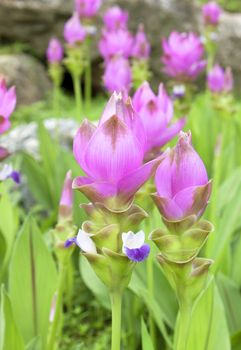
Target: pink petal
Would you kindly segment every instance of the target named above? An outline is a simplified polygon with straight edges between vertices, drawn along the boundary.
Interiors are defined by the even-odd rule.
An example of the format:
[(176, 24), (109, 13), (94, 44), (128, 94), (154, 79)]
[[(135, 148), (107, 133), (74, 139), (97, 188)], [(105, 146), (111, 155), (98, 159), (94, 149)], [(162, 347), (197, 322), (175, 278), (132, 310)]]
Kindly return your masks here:
[(154, 173), (156, 169), (156, 168), (161, 160), (161, 157), (157, 158), (159, 159), (155, 159), (145, 164), (136, 170), (129, 174), (119, 181), (118, 186), (118, 193), (120, 197), (124, 199), (125, 202), (131, 200), (134, 195), (139, 189)]
[(117, 116), (113, 116), (97, 129), (90, 141), (86, 149), (85, 156), (85, 163), (88, 169), (90, 169), (91, 175), (97, 182), (109, 182), (113, 184), (117, 184), (119, 180), (142, 164), (143, 156), (143, 149), (133, 133), (131, 131)]
[(162, 216), (169, 220), (173, 220), (179, 219), (183, 217), (183, 212), (181, 208), (176, 204), (174, 200), (156, 195), (152, 195), (152, 198), (154, 201)]
[(195, 186), (187, 188), (183, 190), (176, 194), (173, 200), (179, 206), (183, 212), (185, 216), (194, 214), (198, 216), (202, 214), (207, 205), (211, 192), (211, 182), (208, 182), (206, 185), (202, 186)]
[(82, 122), (82, 123), (74, 139), (73, 146), (73, 152), (76, 160), (79, 164), (82, 169), (88, 174), (88, 170), (84, 160), (85, 152), (87, 146), (90, 140), (96, 129), (97, 128), (86, 119)]
[(164, 154), (163, 157), (164, 158), (160, 165), (158, 166), (155, 177), (155, 182), (157, 190), (158, 193), (160, 197), (164, 197), (171, 198), (172, 196), (172, 173), (171, 173), (173, 158), (173, 150), (168, 149)]
[(182, 118), (172, 125), (164, 130), (163, 131), (156, 140), (153, 140), (152, 147), (162, 147), (178, 134), (182, 129), (185, 126), (186, 120), (185, 118)]

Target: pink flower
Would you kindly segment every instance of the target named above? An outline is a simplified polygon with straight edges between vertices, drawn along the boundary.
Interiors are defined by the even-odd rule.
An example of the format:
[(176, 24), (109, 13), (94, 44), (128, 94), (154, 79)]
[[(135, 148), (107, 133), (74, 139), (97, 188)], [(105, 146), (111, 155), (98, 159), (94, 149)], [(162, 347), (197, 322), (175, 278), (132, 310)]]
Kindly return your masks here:
[(67, 43), (71, 45), (73, 45), (80, 42), (83, 42), (86, 36), (86, 33), (84, 27), (82, 26), (77, 12), (75, 12), (69, 20), (65, 23), (64, 30), (64, 37)]
[(144, 82), (136, 92), (133, 98), (133, 104), (134, 108), (138, 115), (140, 117), (145, 128), (146, 136), (147, 140), (145, 148), (145, 153), (155, 148), (159, 148), (163, 146), (179, 133), (186, 123), (184, 118), (171, 125), (170, 124), (171, 120), (173, 116), (173, 105), (171, 100), (167, 94), (163, 85), (164, 84), (160, 84), (159, 89), (158, 95), (156, 96), (151, 89), (149, 83)]
[(162, 42), (163, 52), (162, 61), (164, 65), (164, 72), (168, 75), (181, 81), (186, 80), (192, 80), (196, 78), (200, 72), (204, 69), (207, 61), (203, 60), (204, 48), (201, 42), (200, 37), (193, 33), (182, 33), (172, 32), (167, 41), (165, 38)]
[(208, 87), (211, 91), (216, 93), (225, 92), (230, 92), (233, 88), (233, 79), (232, 72), (230, 68), (226, 68), (226, 70), (225, 70), (217, 64), (209, 71), (207, 79), (208, 83)]
[(6, 131), (10, 128), (11, 124), (9, 120), (10, 116), (13, 112), (15, 108), (17, 100), (16, 98), (16, 94), (15, 87), (12, 87), (8, 90), (7, 91), (6, 83), (5, 79), (0, 79), (0, 134), (4, 133)]
[(204, 5), (203, 4), (202, 11), (203, 17), (205, 24), (210, 25), (217, 25), (219, 21), (221, 13), (222, 13), (222, 9), (215, 1), (211, 1)]
[(127, 28), (128, 18), (129, 17), (128, 12), (123, 10), (119, 7), (118, 6), (114, 6), (107, 10), (104, 15), (104, 22), (106, 29), (111, 31), (121, 29), (125, 29)]
[(71, 171), (68, 171), (65, 178), (61, 196), (59, 206), (59, 216), (62, 217), (70, 217), (72, 213), (73, 199), (72, 182), (72, 175)]
[(79, 177), (74, 180), (73, 187), (84, 193), (91, 202), (100, 202), (112, 210), (118, 210), (129, 205), (138, 189), (146, 182), (153, 173), (158, 161), (157, 159), (143, 165), (144, 151), (143, 146), (137, 134), (138, 122), (134, 113), (130, 115), (127, 107), (124, 103), (121, 96), (114, 95), (108, 103), (100, 121), (98, 127), (96, 127), (86, 120), (82, 123), (74, 140), (73, 152), (76, 159), (80, 166), (87, 175), (87, 177)]
[(48, 62), (51, 63), (58, 63), (62, 61), (64, 52), (63, 53), (63, 48), (61, 42), (56, 38), (52, 38), (49, 43), (46, 54)]
[(138, 27), (140, 28), (139, 29), (134, 40), (134, 44), (132, 50), (132, 57), (140, 59), (148, 59), (150, 55), (150, 50), (151, 50), (149, 42), (144, 31), (144, 27), (142, 25)]
[(198, 217), (202, 214), (206, 207), (211, 193), (211, 183), (208, 179), (208, 176), (204, 165), (201, 159), (197, 153), (193, 148), (191, 144), (191, 133), (185, 133), (181, 132), (177, 146), (174, 149), (167, 151), (164, 159), (159, 166), (156, 173), (155, 180), (157, 191), (157, 195), (152, 195), (161, 213), (167, 220), (179, 220), (191, 215), (195, 215)]
[(102, 3), (102, 0), (75, 0), (75, 8), (77, 12), (81, 18), (90, 18), (96, 15)]
[(122, 29), (120, 29), (116, 31), (111, 31), (103, 30), (101, 39), (99, 43), (99, 49), (100, 53), (105, 60), (107, 60), (115, 56), (119, 55), (128, 58), (131, 54), (132, 47), (133, 43), (133, 38), (131, 34), (126, 30)]
[(124, 92), (128, 93), (130, 89), (131, 85), (131, 69), (128, 60), (122, 57), (115, 57), (105, 63), (105, 70), (103, 78), (103, 82), (105, 87), (107, 91), (111, 93), (115, 91), (120, 92)]

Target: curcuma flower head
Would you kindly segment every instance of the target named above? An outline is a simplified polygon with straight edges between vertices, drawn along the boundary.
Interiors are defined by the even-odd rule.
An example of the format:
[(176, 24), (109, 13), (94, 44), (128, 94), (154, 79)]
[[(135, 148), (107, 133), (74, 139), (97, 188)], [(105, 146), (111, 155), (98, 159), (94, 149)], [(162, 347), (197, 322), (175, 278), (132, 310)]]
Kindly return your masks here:
[(75, 7), (76, 11), (82, 19), (83, 18), (90, 18), (96, 15), (102, 3), (102, 0), (75, 0)]
[(50, 64), (56, 63), (60, 63), (62, 61), (64, 52), (63, 49), (61, 42), (56, 38), (51, 38), (47, 49), (46, 54), (47, 59)]
[[(109, 93), (113, 93), (115, 91), (119, 92), (128, 93), (131, 87), (132, 78), (132, 74), (130, 65), (127, 59), (126, 59), (122, 57), (113, 57), (112, 59), (106, 62), (105, 67), (105, 71), (103, 77), (103, 82), (104, 86)], [(112, 78), (115, 77), (114, 79)]]
[(207, 205), (211, 191), (211, 183), (208, 179), (207, 172), (202, 160), (194, 149), (191, 144), (191, 133), (185, 133), (181, 132), (180, 134), (178, 143), (174, 149), (168, 150), (165, 154), (164, 159), (160, 164), (156, 172), (155, 178), (155, 182), (157, 190), (157, 194), (152, 196), (159, 210), (164, 218), (171, 221), (175, 221), (184, 219), (189, 216), (193, 215), (197, 217), (197, 218), (201, 216)]
[(152, 91), (148, 82), (144, 82), (139, 88), (136, 92), (133, 98), (133, 106), (135, 110), (140, 118), (145, 128), (146, 138), (145, 153), (150, 151), (155, 148), (159, 148), (163, 146), (179, 133), (185, 125), (185, 119), (183, 118), (171, 125), (170, 124), (171, 120), (173, 116), (173, 104), (166, 92), (163, 84), (160, 83), (159, 90), (157, 97)]
[(143, 59), (145, 60), (149, 58), (151, 49), (150, 44), (146, 36), (143, 25), (140, 25), (137, 33), (134, 39), (134, 42), (131, 55), (132, 55), (132, 57), (139, 59)]
[(116, 31), (111, 31), (103, 30), (102, 32), (102, 36), (99, 43), (99, 51), (102, 57), (106, 60), (108, 60), (115, 56), (123, 56), (124, 58), (128, 58), (131, 54), (133, 42), (133, 38), (131, 34), (128, 30), (124, 29), (120, 29)]
[(64, 38), (69, 45), (74, 45), (83, 42), (86, 36), (86, 32), (84, 28), (81, 24), (81, 22), (79, 16), (77, 12), (75, 12), (69, 20), (65, 23), (64, 30)]
[(106, 107), (97, 127), (96, 127), (86, 120), (82, 123), (74, 140), (73, 150), (76, 160), (87, 175), (87, 177), (77, 177), (73, 183), (73, 188), (78, 190), (85, 194), (88, 199), (93, 203), (99, 202), (104, 204), (111, 210), (116, 211), (120, 211), (130, 205), (136, 192), (152, 175), (160, 160), (156, 159), (143, 165), (144, 153), (144, 145), (142, 137), (146, 137), (143, 131), (143, 127), (139, 122), (135, 113), (131, 106), (130, 101), (125, 104), (122, 95), (118, 95), (114, 94), (111, 98)]
[(211, 25), (216, 26), (219, 22), (220, 17), (222, 13), (222, 9), (215, 1), (211, 1), (202, 6), (202, 12), (204, 23), (207, 25)]
[(225, 70), (217, 64), (209, 71), (208, 75), (207, 80), (209, 90), (215, 93), (230, 92), (233, 88), (233, 79), (232, 72), (230, 68), (226, 68), (226, 70)]
[(59, 206), (59, 216), (61, 219), (66, 218), (71, 218), (72, 214), (73, 200), (72, 179), (72, 175), (71, 171), (68, 171), (65, 178), (61, 195)]
[(171, 77), (172, 77), (179, 81), (183, 81), (194, 80), (205, 67), (207, 62), (203, 59), (204, 49), (203, 45), (199, 36), (192, 32), (188, 33), (184, 33), (172, 32), (168, 39), (163, 39), (162, 44), (163, 51), (163, 55), (161, 59), (164, 65), (164, 72)]
[(6, 86), (6, 82), (5, 79), (0, 79), (0, 134), (4, 133), (5, 132), (10, 128), (11, 124), (9, 120), (10, 116), (13, 112), (15, 108), (17, 100), (16, 98), (16, 94), (15, 87), (12, 87), (8, 90)]
[(106, 11), (103, 18), (105, 26), (108, 31), (114, 31), (120, 29), (125, 29), (127, 28), (128, 18), (129, 16), (127, 11), (123, 10), (118, 6), (113, 6)]

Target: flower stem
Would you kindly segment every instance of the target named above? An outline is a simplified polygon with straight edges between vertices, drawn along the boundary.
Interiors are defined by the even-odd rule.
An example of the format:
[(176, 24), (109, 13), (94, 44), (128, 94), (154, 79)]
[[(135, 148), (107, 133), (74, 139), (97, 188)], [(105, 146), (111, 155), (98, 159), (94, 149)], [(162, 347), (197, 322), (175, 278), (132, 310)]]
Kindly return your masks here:
[(77, 74), (73, 74), (72, 78), (73, 80), (74, 90), (76, 105), (76, 112), (77, 120), (82, 118), (82, 95), (80, 81), (80, 76)]
[(187, 304), (185, 304), (180, 306), (178, 322), (178, 324), (177, 339), (175, 343), (175, 347), (174, 350), (186, 350), (187, 348), (188, 335), (190, 326), (191, 316), (191, 307)]
[(56, 336), (58, 331), (59, 321), (61, 319), (62, 307), (63, 294), (65, 285), (66, 277), (66, 268), (64, 264), (60, 264), (59, 271), (59, 276), (57, 294), (56, 304), (55, 309), (53, 322), (51, 327), (50, 330), (49, 338), (48, 339), (47, 350), (54, 350), (55, 348)]
[(59, 117), (60, 113), (60, 88), (59, 86), (55, 84), (54, 86), (53, 93), (53, 106), (54, 114), (55, 112), (58, 117)]
[(92, 83), (91, 74), (91, 62), (89, 61), (86, 67), (85, 74), (85, 106), (87, 110), (91, 107), (91, 99), (92, 91), (91, 87)]
[[(151, 253), (149, 257), (147, 260), (147, 282), (149, 294), (151, 299), (155, 298), (154, 297), (154, 280), (153, 261)], [(155, 322), (150, 312), (149, 315), (149, 321), (150, 333), (154, 349), (156, 348), (156, 331)]]
[(122, 296), (122, 292), (120, 291), (115, 291), (110, 294), (111, 299), (112, 313), (112, 343), (111, 350), (120, 350), (121, 336), (121, 314)]

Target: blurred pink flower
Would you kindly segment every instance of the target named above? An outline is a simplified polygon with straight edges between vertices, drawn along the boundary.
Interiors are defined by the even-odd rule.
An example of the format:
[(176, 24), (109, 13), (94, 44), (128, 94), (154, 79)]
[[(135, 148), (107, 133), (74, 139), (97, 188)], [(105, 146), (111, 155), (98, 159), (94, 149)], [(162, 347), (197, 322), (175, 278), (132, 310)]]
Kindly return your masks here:
[(171, 120), (173, 116), (173, 104), (166, 92), (163, 84), (160, 84), (159, 89), (158, 95), (156, 96), (151, 89), (149, 83), (144, 82), (136, 92), (133, 98), (133, 106), (139, 117), (140, 117), (145, 128), (146, 136), (147, 140), (145, 148), (145, 152), (147, 152), (154, 148), (159, 148), (163, 146), (179, 133), (185, 125), (185, 119), (183, 118), (175, 123), (170, 125)]
[(128, 58), (131, 54), (133, 42), (133, 38), (129, 31), (128, 30), (120, 29), (116, 31), (108, 31), (104, 29), (102, 32), (102, 36), (99, 42), (99, 49), (100, 53), (105, 60), (107, 60), (117, 55), (124, 56), (122, 57)]
[(163, 39), (162, 43), (163, 51), (162, 61), (164, 65), (164, 72), (168, 75), (180, 81), (191, 80), (195, 79), (201, 71), (205, 68), (206, 64), (206, 60), (203, 60), (204, 48), (199, 36), (192, 32), (188, 33), (182, 33), (172, 32), (168, 39)]
[(101, 4), (102, 4), (102, 0), (75, 0), (75, 8), (77, 12), (81, 18), (89, 18), (95, 16), (100, 8)]
[(118, 6), (113, 6), (105, 12), (103, 20), (104, 20), (104, 23), (107, 30), (111, 31), (121, 29), (127, 29), (128, 18), (129, 16), (127, 11), (123, 10)]
[(150, 55), (150, 52), (151, 48), (145, 33), (143, 25), (140, 25), (137, 33), (134, 39), (134, 44), (132, 50), (132, 57), (140, 59), (148, 59)]
[(46, 53), (47, 59), (49, 63), (58, 63), (62, 61), (64, 53), (62, 45), (60, 41), (56, 38), (51, 38), (51, 40), (49, 42), (49, 44)]
[(65, 178), (64, 182), (61, 196), (59, 206), (59, 216), (62, 217), (70, 217), (72, 213), (73, 201), (73, 197), (72, 184), (73, 180), (72, 179), (72, 175), (71, 171), (68, 171)]
[(219, 21), (221, 13), (222, 13), (222, 9), (215, 1), (211, 1), (203, 5), (202, 10), (203, 17), (205, 24), (210, 25), (217, 25)]
[(11, 124), (9, 120), (10, 116), (14, 110), (15, 109), (17, 100), (16, 95), (15, 87), (12, 87), (8, 90), (7, 91), (6, 82), (4, 78), (0, 79), (0, 134), (4, 133), (6, 131), (10, 128)]
[(211, 91), (216, 93), (223, 92), (230, 92), (233, 88), (233, 79), (232, 72), (230, 68), (226, 68), (226, 70), (225, 70), (220, 66), (217, 63), (209, 72), (207, 77), (208, 87)]
[(114, 57), (110, 60), (105, 63), (105, 70), (103, 78), (103, 82), (105, 87), (107, 91), (111, 93), (115, 91), (118, 92), (123, 92), (128, 93), (131, 87), (131, 78), (132, 80), (130, 64), (127, 59), (117, 56), (118, 57)]
[(65, 23), (64, 30), (64, 37), (67, 43), (71, 45), (73, 45), (79, 42), (83, 42), (86, 36), (86, 32), (84, 28), (81, 24), (81, 22), (77, 12), (75, 12), (69, 20)]

